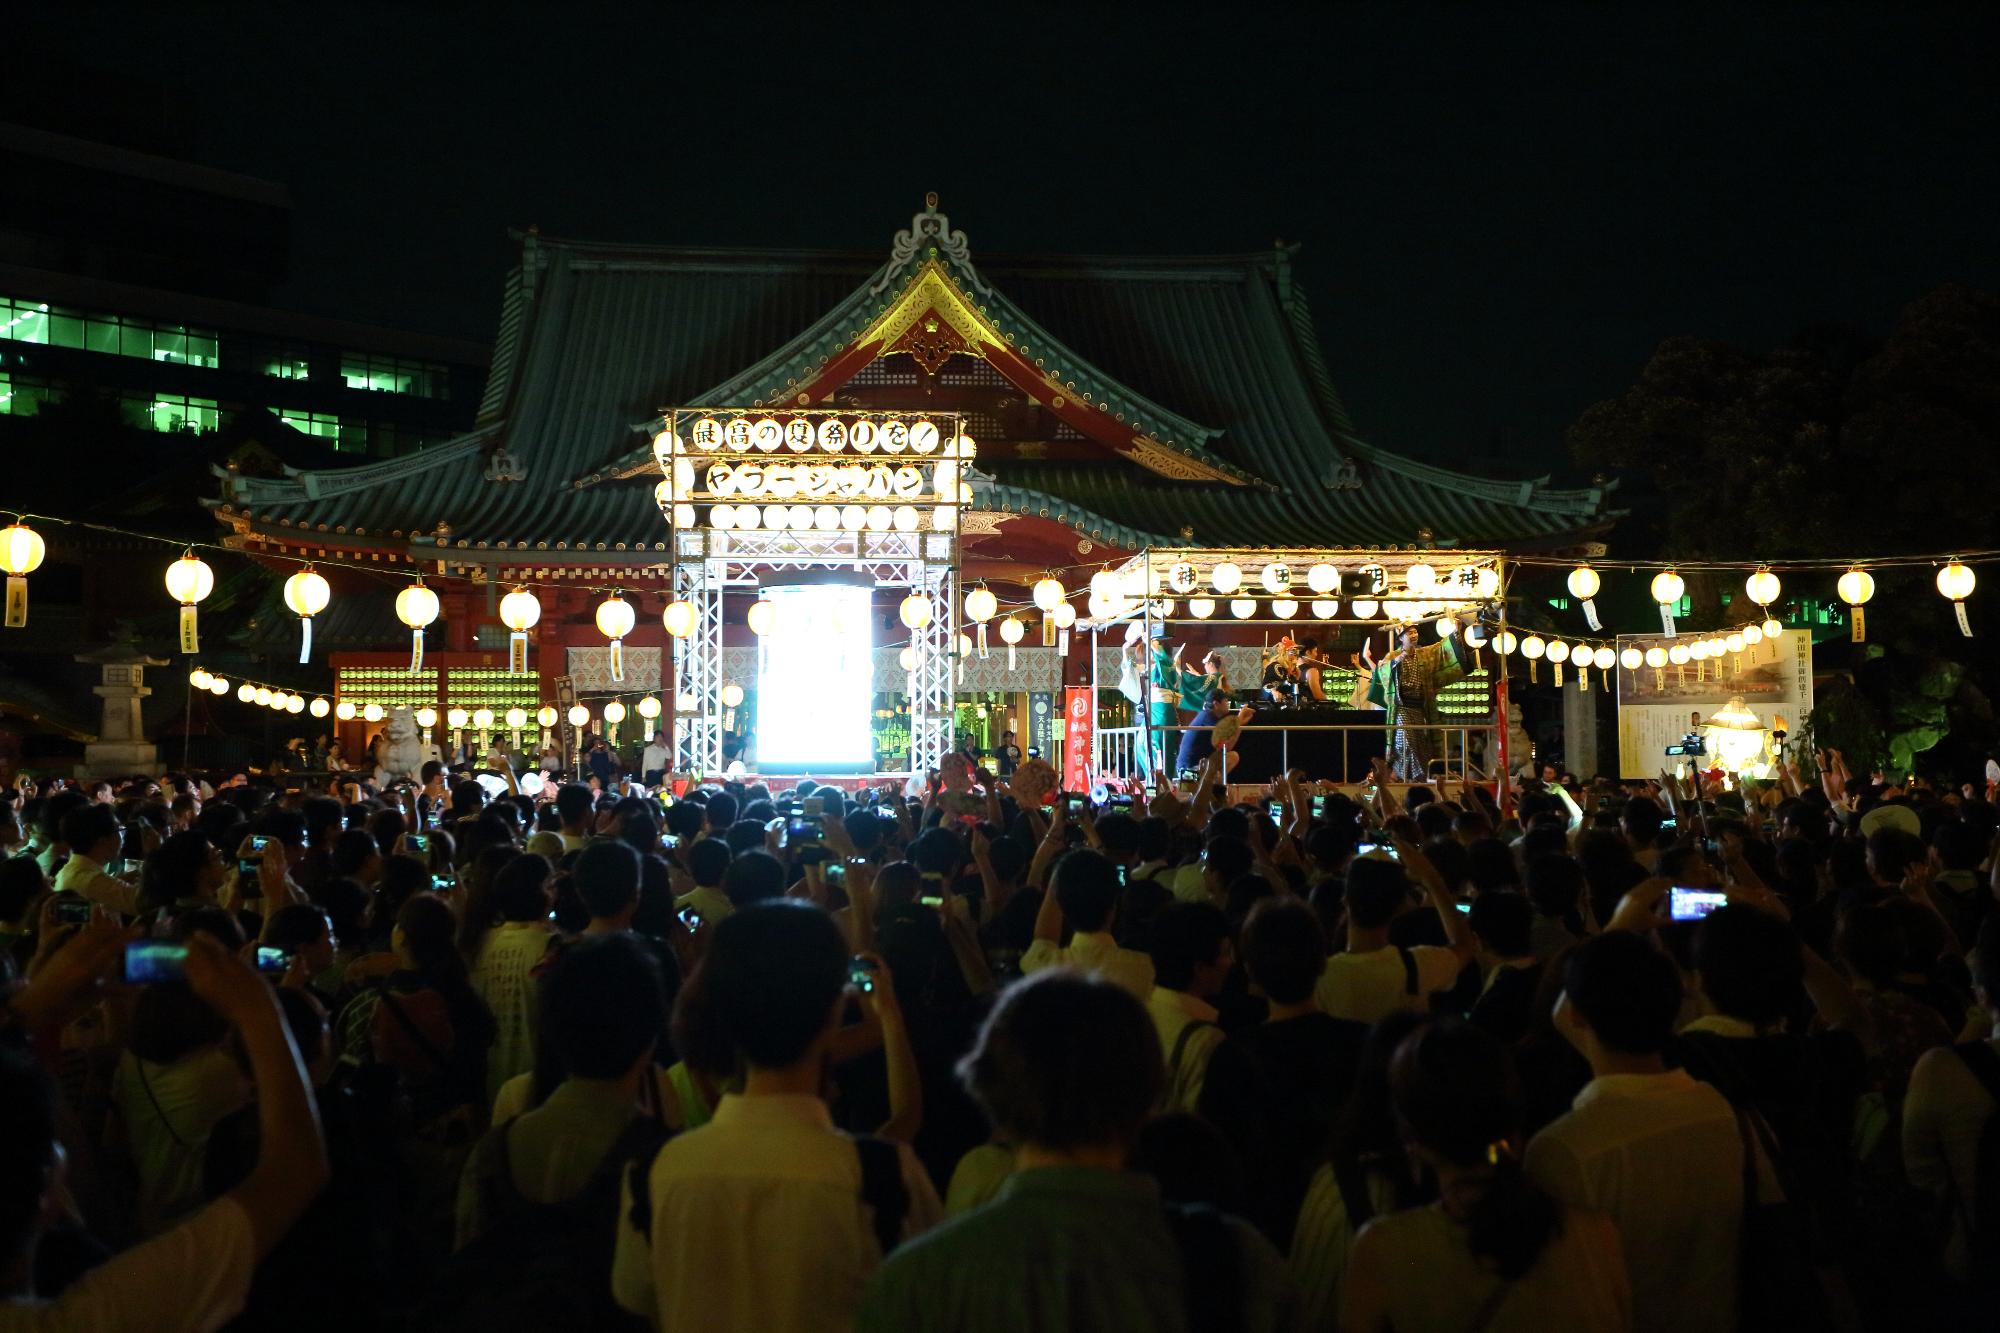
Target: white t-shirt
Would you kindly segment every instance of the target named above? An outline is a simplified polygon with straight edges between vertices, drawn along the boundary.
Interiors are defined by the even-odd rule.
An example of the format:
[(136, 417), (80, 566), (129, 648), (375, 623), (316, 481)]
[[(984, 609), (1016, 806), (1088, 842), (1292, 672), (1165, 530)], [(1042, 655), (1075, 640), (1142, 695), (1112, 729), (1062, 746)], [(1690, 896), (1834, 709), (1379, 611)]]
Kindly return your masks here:
[(539, 1020), (539, 997), (531, 973), (547, 951), (551, 934), (539, 922), (505, 922), (493, 928), (482, 942), (476, 964), (471, 971), (470, 982), (495, 1019), (496, 1035), (488, 1056), (487, 1095), (490, 1100), (509, 1078), (534, 1069), (536, 1027)]
[(256, 1263), (255, 1240), (249, 1215), (233, 1199), (223, 1198), (156, 1238), (119, 1254), (75, 1281), (58, 1299), (50, 1302), (0, 1302), (0, 1333), (203, 1333), (220, 1327), (243, 1309)]
[[(652, 1207), (651, 1242), (632, 1227), (629, 1181), (621, 1205), (612, 1280), (613, 1295), (624, 1309), (649, 1316), (661, 1330), (789, 1330), (795, 1333), (846, 1333), (851, 1330), (864, 1283), (883, 1258), (869, 1208), (862, 1198), (860, 1161), (851, 1138), (835, 1129), (823, 1101), (812, 1096), (750, 1096), (725, 1094), (709, 1123), (671, 1139), (656, 1156), (648, 1180)], [(901, 1234), (905, 1240), (938, 1223), (943, 1210), (927, 1175), (907, 1146), (898, 1147), (907, 1205)]]
[[(1678, 1333), (1691, 1329), (1729, 1330), (1736, 1326), (1738, 1252), (1743, 1207), (1742, 1143), (1734, 1110), (1719, 1091), (1680, 1070), (1665, 1073), (1600, 1076), (1585, 1086), (1569, 1110), (1533, 1138), (1523, 1160), (1528, 1175), (1563, 1202), (1608, 1211), (1620, 1230), (1630, 1279), (1634, 1329)], [(1783, 1195), (1759, 1153), (1759, 1199), (1775, 1202)]]
[(154, 1235), (195, 1212), (203, 1204), (203, 1167), (208, 1140), (215, 1124), (249, 1102), (251, 1088), (237, 1064), (219, 1044), (199, 1049), (168, 1065), (143, 1062), (127, 1051), (113, 1073), (112, 1094), (139, 1183), (134, 1210), (141, 1234)]
[(1154, 982), (1154, 966), (1148, 955), (1119, 947), (1110, 933), (1076, 931), (1069, 947), (1063, 948), (1042, 939), (1034, 940), (1019, 962), (1023, 976), (1052, 967), (1072, 967), (1085, 972), (1096, 972), (1127, 990), (1143, 1002), (1150, 1000)]
[(1416, 967), (1416, 985), (1414, 995), (1410, 991), (1408, 974), (1399, 951), (1392, 945), (1360, 953), (1341, 952), (1331, 956), (1314, 992), (1321, 1010), (1337, 1018), (1371, 1024), (1395, 1012), (1426, 1012), (1431, 994), (1449, 989), (1456, 983), (1462, 960), (1451, 949), (1419, 945), (1408, 950)]
[(1959, 1203), (1951, 1211), (1951, 1230), (1945, 1252), (1946, 1268), (1963, 1281), (1971, 1275), (1964, 1213), (1975, 1207), (1979, 1145), (1987, 1119), (1996, 1111), (1996, 1103), (1959, 1054), (1943, 1048), (1928, 1051), (1916, 1061), (1905, 1100), (1902, 1139), (1906, 1171), (1911, 1184), (1937, 1196), (1954, 1198)]
[[(1170, 1084), (1164, 1091), (1164, 1110), (1194, 1112), (1199, 1102), (1210, 1058), (1226, 1036), (1217, 1024), (1219, 1015), (1215, 1007), (1192, 995), (1154, 985), (1146, 1003), (1161, 1043), (1162, 1055), (1168, 1060)], [(1182, 1046), (1182, 1032), (1196, 1023), (1207, 1024), (1190, 1032)], [(1177, 1045), (1181, 1049), (1178, 1066), (1172, 1062)]]

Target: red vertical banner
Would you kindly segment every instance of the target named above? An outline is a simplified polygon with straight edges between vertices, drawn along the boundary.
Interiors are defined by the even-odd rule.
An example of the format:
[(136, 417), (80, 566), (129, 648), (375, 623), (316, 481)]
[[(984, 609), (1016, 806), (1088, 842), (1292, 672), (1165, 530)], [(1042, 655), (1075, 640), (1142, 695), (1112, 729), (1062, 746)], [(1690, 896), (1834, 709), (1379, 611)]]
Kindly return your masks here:
[(1063, 742), (1062, 787), (1066, 791), (1088, 791), (1092, 785), (1094, 708), (1094, 686), (1070, 686), (1064, 688), (1064, 714), (1065, 728)]

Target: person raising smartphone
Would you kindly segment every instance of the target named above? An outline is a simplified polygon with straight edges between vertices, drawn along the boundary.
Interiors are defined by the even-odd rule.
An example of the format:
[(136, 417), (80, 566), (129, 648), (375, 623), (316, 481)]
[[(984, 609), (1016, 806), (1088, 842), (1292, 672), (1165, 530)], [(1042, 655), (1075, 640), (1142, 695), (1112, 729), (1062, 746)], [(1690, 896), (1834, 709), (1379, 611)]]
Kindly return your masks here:
[[(33, 1290), (34, 1255), (43, 1230), (60, 1211), (64, 1156), (56, 1138), (56, 1088), (45, 1072), (20, 1053), (0, 1049), (0, 1282), (5, 1282), (0, 1329), (164, 1332), (217, 1328), (242, 1309), (255, 1266), (281, 1239), (329, 1178), (325, 1146), (300, 1056), (273, 991), (263, 978), (206, 934), (195, 933), (188, 940), (186, 984), (237, 1032), (257, 1086), (261, 1147), (255, 1167), (242, 1183), (186, 1221), (107, 1262), (78, 1280), (53, 1302), (38, 1301)], [(71, 1018), (90, 1003), (131, 936), (101, 916), (58, 950), (6, 1007), (7, 1025), (31, 1033)]]

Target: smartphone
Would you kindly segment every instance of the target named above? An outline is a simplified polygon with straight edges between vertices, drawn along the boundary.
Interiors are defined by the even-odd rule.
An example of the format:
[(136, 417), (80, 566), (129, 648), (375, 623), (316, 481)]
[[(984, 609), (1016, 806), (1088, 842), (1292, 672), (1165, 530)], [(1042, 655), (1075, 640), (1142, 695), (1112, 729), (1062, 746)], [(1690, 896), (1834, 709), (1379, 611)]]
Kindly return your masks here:
[(64, 892), (56, 896), (56, 919), (59, 924), (86, 925), (91, 920), (94, 904), (88, 899), (79, 894), (71, 892)]
[(238, 860), (237, 869), (240, 876), (254, 881), (259, 877), (261, 868), (260, 861), (253, 859), (244, 858)]
[(943, 896), (933, 895), (920, 896), (919, 901), (921, 905), (933, 908), (942, 908), (944, 901)]
[(133, 984), (179, 983), (185, 981), (185, 963), (188, 948), (185, 944), (155, 940), (138, 940), (127, 945), (123, 957), (122, 977), (125, 982)]
[(821, 816), (824, 812), (824, 800), (816, 796), (802, 798), (802, 813), (811, 816)]
[(1267, 814), (1273, 821), (1282, 821), (1284, 817), (1284, 804), (1280, 801), (1274, 800), (1267, 802)]
[(823, 865), (823, 878), (828, 885), (844, 887), (846, 869), (844, 864), (837, 862), (829, 861)]
[(1468, 902), (1460, 901), (1455, 903), (1456, 910), (1462, 914), (1469, 914), (1471, 910), (1471, 904)]
[(1670, 890), (1670, 918), (1675, 921), (1698, 920), (1726, 904), (1727, 898), (1724, 892), (1717, 890), (1706, 890), (1674, 885)]
[(1077, 792), (1065, 793), (1065, 807), (1066, 813), (1073, 815), (1081, 812), (1087, 804), (1087, 795)]
[(291, 956), (283, 950), (265, 946), (259, 946), (256, 952), (255, 967), (258, 972), (267, 975), (282, 975), (289, 967), (292, 961)]
[(879, 818), (893, 822), (898, 821), (900, 817), (898, 811), (886, 806), (878, 806), (875, 812)]
[(786, 825), (785, 842), (786, 847), (821, 845), (822, 840), (822, 817), (815, 815), (796, 815), (789, 818)]
[(1361, 856), (1373, 853), (1385, 856), (1390, 859), (1399, 861), (1400, 857), (1396, 847), (1390, 843), (1378, 843), (1365, 842), (1357, 844), (1355, 851), (1356, 856)]
[(1130, 810), (1133, 805), (1133, 797), (1125, 792), (1108, 796), (1104, 804), (1107, 810)]
[(698, 930), (702, 923), (702, 918), (699, 912), (691, 908), (682, 908), (677, 914), (682, 924), (690, 931)]
[(455, 886), (455, 877), (451, 875), (445, 875), (433, 874), (431, 878), (431, 887), (434, 892), (447, 892)]
[(426, 854), (429, 850), (428, 834), (419, 832), (405, 833), (405, 845), (408, 850)]
[(249, 839), (252, 852), (261, 852), (270, 843), (270, 838), (266, 835), (252, 835)]
[(1118, 863), (1115, 868), (1118, 882), (1121, 888), (1127, 886), (1129, 869), (1124, 863)]
[(1324, 816), (1326, 812), (1326, 803), (1327, 799), (1325, 795), (1321, 794), (1310, 797), (1310, 808), (1312, 816), (1316, 819)]
[(875, 988), (875, 965), (864, 957), (856, 956), (850, 960), (849, 979), (850, 985), (856, 990), (864, 994), (872, 993)]

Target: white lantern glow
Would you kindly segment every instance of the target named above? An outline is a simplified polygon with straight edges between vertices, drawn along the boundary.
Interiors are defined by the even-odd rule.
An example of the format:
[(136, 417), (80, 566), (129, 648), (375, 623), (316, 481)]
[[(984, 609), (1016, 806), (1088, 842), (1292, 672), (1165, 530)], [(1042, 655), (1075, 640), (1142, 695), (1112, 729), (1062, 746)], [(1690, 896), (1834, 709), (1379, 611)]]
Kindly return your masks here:
[(309, 566), (292, 575), (283, 586), (283, 596), (287, 606), (300, 617), (302, 631), (300, 663), (306, 663), (310, 659), (312, 617), (325, 609), (330, 600), (330, 587), (326, 579)]
[(1216, 565), (1211, 572), (1210, 581), (1215, 591), (1226, 596), (1235, 592), (1241, 587), (1242, 578), (1240, 568), (1233, 563), (1225, 561)]

